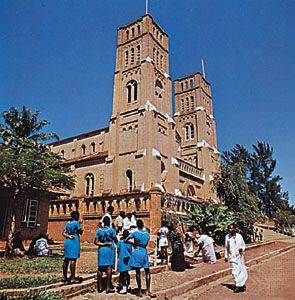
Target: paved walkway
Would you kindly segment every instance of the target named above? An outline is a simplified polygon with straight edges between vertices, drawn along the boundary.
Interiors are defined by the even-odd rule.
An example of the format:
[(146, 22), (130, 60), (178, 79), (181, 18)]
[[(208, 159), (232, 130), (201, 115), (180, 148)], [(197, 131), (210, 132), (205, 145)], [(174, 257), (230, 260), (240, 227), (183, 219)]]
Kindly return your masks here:
[(232, 288), (233, 281), (231, 276), (228, 276), (214, 283), (212, 288), (204, 292), (200, 295), (200, 290), (192, 291), (186, 294), (182, 295), (181, 299), (198, 300), (234, 300), (238, 299), (245, 300), (251, 300), (255, 299), (264, 300), (291, 300), (295, 299), (294, 293), (295, 271), (294, 273), (295, 265), (295, 249), (292, 249), (273, 258), (254, 266), (249, 269), (249, 278), (247, 284), (247, 291), (243, 293), (234, 294)]

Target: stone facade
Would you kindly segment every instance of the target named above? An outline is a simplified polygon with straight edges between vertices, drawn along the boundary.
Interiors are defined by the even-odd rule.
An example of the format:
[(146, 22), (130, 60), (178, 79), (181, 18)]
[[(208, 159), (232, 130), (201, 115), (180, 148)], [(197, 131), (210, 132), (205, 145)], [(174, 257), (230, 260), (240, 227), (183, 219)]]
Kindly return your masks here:
[(174, 195), (182, 203), (200, 202), (212, 200), (217, 201), (212, 182), (214, 175), (218, 169), (219, 155), (217, 149), (215, 120), (213, 116), (211, 86), (199, 72), (174, 81), (175, 111), (174, 118), (172, 111), (172, 83), (169, 71), (168, 36), (149, 14), (118, 29), (118, 37), (113, 96), (113, 110), (108, 127), (56, 142), (51, 145), (53, 151), (61, 154), (76, 176), (76, 186), (67, 197), (51, 200), (49, 218), (49, 233), (55, 238), (61, 239), (62, 226), (69, 217), (70, 210), (79, 209), (84, 215), (86, 227), (90, 224), (83, 239), (92, 240), (97, 221), (103, 214), (108, 204), (115, 207), (115, 215), (121, 210), (129, 211), (137, 209), (140, 217), (144, 218), (151, 230), (155, 231), (160, 224), (161, 214), (161, 200), (163, 195)]

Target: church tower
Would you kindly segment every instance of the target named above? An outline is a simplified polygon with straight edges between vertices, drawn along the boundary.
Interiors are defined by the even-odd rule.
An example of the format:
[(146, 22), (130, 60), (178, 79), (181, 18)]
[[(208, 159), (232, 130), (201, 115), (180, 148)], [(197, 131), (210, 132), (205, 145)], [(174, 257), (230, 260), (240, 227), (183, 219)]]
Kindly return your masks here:
[(177, 126), (177, 130), (181, 137), (181, 158), (193, 165), (197, 168), (203, 170), (205, 183), (203, 190), (206, 191), (205, 199), (211, 198), (216, 199), (216, 195), (212, 190), (212, 182), (219, 164), (219, 154), (217, 150), (216, 127), (215, 120), (213, 114), (211, 87), (208, 81), (200, 73), (196, 73), (189, 76), (175, 80), (174, 83), (175, 107), (176, 112), (174, 115)]
[(110, 148), (109, 159), (113, 166), (109, 168), (109, 175), (112, 180), (112, 193), (118, 193), (123, 190), (148, 189), (153, 186), (161, 185), (165, 189), (176, 185), (177, 178), (176, 171), (172, 172), (171, 158), (177, 155), (177, 146), (175, 136), (175, 123), (172, 117), (172, 106), (171, 79), (169, 75), (168, 42), (168, 35), (154, 21), (150, 15), (146, 15), (141, 18), (118, 29), (118, 38), (114, 79), (113, 104), (113, 110), (110, 122)]

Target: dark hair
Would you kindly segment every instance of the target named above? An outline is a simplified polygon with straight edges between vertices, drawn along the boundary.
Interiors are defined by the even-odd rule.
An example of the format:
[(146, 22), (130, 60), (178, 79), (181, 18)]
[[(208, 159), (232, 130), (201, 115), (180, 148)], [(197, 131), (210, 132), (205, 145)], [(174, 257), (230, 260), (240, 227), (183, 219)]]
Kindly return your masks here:
[(125, 229), (122, 234), (123, 239), (126, 239), (129, 235), (129, 231)]
[(229, 231), (229, 227), (232, 226), (233, 226), (234, 229), (238, 228), (236, 227), (238, 226), (234, 223), (230, 224), (229, 224), (227, 228), (228, 228)]
[(72, 211), (71, 214), (71, 219), (78, 221), (80, 217), (80, 215), (79, 211)]
[(38, 239), (42, 238), (46, 239), (46, 235), (44, 233), (40, 233)]
[(197, 229), (197, 227), (195, 226), (190, 226), (189, 229), (190, 232), (196, 231)]
[(123, 218), (125, 218), (125, 212), (124, 211), (120, 211), (120, 216)]
[(167, 227), (167, 222), (165, 221), (160, 222), (162, 223), (162, 225), (161, 223), (162, 227)]
[(138, 229), (143, 229), (144, 225), (144, 224), (143, 220), (139, 219), (137, 221), (137, 225)]
[(110, 224), (110, 218), (107, 216), (104, 217), (102, 223), (103, 221), (104, 226), (108, 226), (109, 228)]
[(132, 217), (132, 213), (128, 212), (130, 213), (127, 213), (127, 217), (130, 219)]
[(107, 209), (107, 212), (111, 214), (113, 214), (114, 210), (114, 207), (110, 205)]

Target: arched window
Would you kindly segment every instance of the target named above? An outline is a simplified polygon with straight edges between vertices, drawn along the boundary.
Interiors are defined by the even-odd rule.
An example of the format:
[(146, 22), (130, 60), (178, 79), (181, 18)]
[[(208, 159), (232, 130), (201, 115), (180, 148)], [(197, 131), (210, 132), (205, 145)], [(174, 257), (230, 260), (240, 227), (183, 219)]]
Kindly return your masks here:
[(161, 81), (158, 79), (156, 79), (155, 84), (155, 94), (160, 98), (162, 98), (162, 94), (164, 89), (163, 90), (163, 85)]
[(194, 139), (195, 135), (195, 128), (193, 124), (192, 123), (188, 123), (188, 125), (187, 123), (184, 129), (185, 131), (185, 140), (190, 140)]
[(194, 88), (194, 82), (192, 78), (190, 81), (190, 87), (191, 89)]
[(65, 151), (63, 150), (62, 149), (60, 153), (62, 158), (65, 158)]
[(184, 85), (182, 81), (181, 83), (181, 91), (185, 90), (184, 89)]
[(129, 169), (129, 170), (126, 171), (127, 181), (127, 188), (130, 193), (134, 188), (134, 178), (133, 171)]
[(133, 28), (131, 29), (132, 33), (132, 37), (134, 37), (135, 33), (135, 29)]
[(126, 33), (126, 38), (128, 41), (129, 37), (129, 30), (127, 30)]
[(94, 142), (92, 143), (91, 144), (91, 151), (93, 154), (96, 150), (96, 146)]
[(86, 146), (84, 145), (82, 145), (81, 148), (82, 155), (85, 155), (86, 153)]
[(130, 103), (133, 101), (136, 101), (138, 98), (138, 86), (137, 81), (133, 80), (132, 80), (128, 82), (126, 87), (127, 89), (127, 102)]
[(138, 34), (141, 34), (141, 29), (140, 25), (137, 26)]
[(91, 173), (90, 173), (85, 176), (85, 192), (87, 196), (93, 196), (94, 194), (94, 175)]
[(187, 188), (187, 196), (192, 197), (196, 196), (195, 195), (195, 191), (193, 187), (194, 186), (189, 185)]
[(185, 88), (188, 89), (188, 81), (185, 81)]
[(211, 131), (209, 130), (211, 130), (211, 126), (209, 120), (208, 122), (207, 120), (206, 125), (207, 130)]

